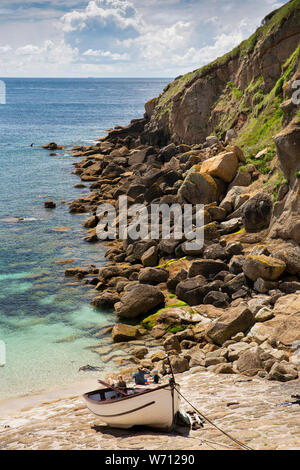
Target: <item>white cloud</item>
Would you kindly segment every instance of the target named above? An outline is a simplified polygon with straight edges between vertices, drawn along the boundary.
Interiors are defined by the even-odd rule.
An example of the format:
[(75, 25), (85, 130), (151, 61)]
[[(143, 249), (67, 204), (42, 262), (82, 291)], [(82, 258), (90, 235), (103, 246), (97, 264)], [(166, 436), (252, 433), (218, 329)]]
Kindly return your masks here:
[(121, 54), (117, 53), (113, 53), (109, 51), (95, 50), (89, 49), (83, 53), (83, 56), (104, 58), (108, 58), (113, 60), (114, 61), (126, 61), (130, 59), (130, 57), (128, 53)]
[(72, 32), (77, 30), (82, 31), (87, 25), (89, 21), (94, 20), (98, 21), (100, 25), (105, 25), (110, 21), (114, 22), (120, 29), (125, 29), (131, 27), (138, 29), (140, 20), (136, 13), (132, 3), (126, 0), (91, 0), (85, 9), (81, 11), (75, 10), (64, 15), (61, 20), (63, 32)]
[(16, 16), (0, 16), (0, 67), (9, 76), (84, 76), (88, 75), (109, 76), (175, 76), (202, 66), (229, 51), (254, 31), (266, 14), (284, 3), (277, 0), (209, 0), (116, 0), (67, 0), (63, 2), (56, 0), (47, 0), (44, 7), (42, 0), (11, 0), (2, 0), (4, 10), (15, 10)]

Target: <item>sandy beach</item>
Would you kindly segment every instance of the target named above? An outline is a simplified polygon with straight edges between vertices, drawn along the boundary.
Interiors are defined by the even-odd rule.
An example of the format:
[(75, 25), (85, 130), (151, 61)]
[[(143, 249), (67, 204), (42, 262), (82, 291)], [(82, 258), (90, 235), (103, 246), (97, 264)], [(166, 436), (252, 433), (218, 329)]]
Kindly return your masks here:
[[(88, 411), (77, 390), (67, 396), (62, 393), (60, 398), (49, 396), (47, 401), (37, 400), (34, 406), (23, 401), (24, 408), (17, 411), (11, 409), (11, 414), (0, 418), (0, 449), (5, 450), (75, 450), (180, 450), (216, 450), (237, 449), (236, 445), (206, 422), (202, 429), (185, 434), (168, 434), (148, 429), (116, 430), (110, 429), (103, 425), (98, 418)], [(198, 368), (175, 376), (180, 385), (183, 395), (218, 426), (256, 450), (271, 450), (300, 449), (300, 404), (284, 406), (280, 403), (296, 400), (291, 399), (291, 395), (299, 392), (300, 380), (284, 384), (280, 384), (257, 378), (250, 378), (237, 375), (226, 376), (216, 375)], [(182, 401), (182, 408), (187, 411), (191, 407)]]

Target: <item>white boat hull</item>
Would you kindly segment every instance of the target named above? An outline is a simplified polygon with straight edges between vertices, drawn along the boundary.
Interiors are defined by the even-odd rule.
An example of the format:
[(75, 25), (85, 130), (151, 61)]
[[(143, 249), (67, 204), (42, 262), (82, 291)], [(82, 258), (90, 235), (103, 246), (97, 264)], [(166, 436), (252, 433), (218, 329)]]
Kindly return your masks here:
[(163, 429), (171, 429), (173, 425), (173, 417), (179, 410), (179, 394), (173, 389), (169, 385), (153, 388), (147, 388), (141, 393), (127, 396), (123, 398), (98, 401), (100, 397), (99, 391), (92, 392), (83, 396), (89, 410), (99, 417), (101, 421), (111, 427), (127, 429), (137, 425)]

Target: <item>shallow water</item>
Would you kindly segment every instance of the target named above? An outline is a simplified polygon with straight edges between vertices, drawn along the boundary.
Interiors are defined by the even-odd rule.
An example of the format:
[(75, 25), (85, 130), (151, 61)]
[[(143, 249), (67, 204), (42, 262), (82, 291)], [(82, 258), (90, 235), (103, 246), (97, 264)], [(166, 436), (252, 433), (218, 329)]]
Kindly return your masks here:
[[(92, 290), (71, 279), (65, 279), (64, 270), (70, 266), (104, 265), (105, 248), (100, 245), (85, 244), (82, 240), (86, 233), (80, 224), (88, 215), (71, 215), (64, 201), (70, 201), (79, 197), (83, 190), (73, 188), (80, 180), (72, 174), (74, 159), (68, 155), (68, 149), (52, 157), (41, 146), (51, 141), (69, 146), (87, 144), (104, 135), (106, 129), (118, 124), (126, 124), (132, 119), (143, 115), (145, 101), (159, 94), (169, 80), (151, 79), (6, 79), (7, 93), (7, 105), (0, 105), (0, 188), (1, 194), (0, 217), (0, 339), (6, 343), (6, 366), (0, 368), (0, 398), (38, 392), (74, 381), (87, 380), (87, 375), (78, 372), (79, 367), (88, 364), (102, 366), (100, 357), (87, 348), (100, 342), (92, 336), (92, 327), (101, 327), (111, 322), (113, 313), (93, 310), (88, 304), (94, 294)], [(48, 199), (53, 200), (58, 204), (56, 210), (46, 210), (43, 202)], [(57, 261), (74, 259), (73, 264), (61, 264)], [(62, 227), (68, 227), (68, 231), (55, 231)], [(21, 222), (14, 219), (20, 217), (25, 218)]]

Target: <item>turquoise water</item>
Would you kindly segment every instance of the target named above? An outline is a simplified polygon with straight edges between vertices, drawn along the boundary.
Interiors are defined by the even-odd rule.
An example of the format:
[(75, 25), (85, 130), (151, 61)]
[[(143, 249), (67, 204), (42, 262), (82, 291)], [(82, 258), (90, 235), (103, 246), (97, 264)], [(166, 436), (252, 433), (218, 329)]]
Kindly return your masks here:
[[(100, 244), (94, 245), (84, 243), (82, 239), (85, 235), (81, 223), (88, 215), (71, 215), (65, 202), (79, 197), (85, 190), (73, 188), (80, 180), (72, 174), (74, 159), (63, 152), (52, 158), (41, 146), (51, 141), (69, 146), (87, 144), (104, 135), (106, 129), (118, 124), (127, 124), (131, 119), (142, 116), (144, 112), (144, 102), (160, 93), (169, 80), (160, 79), (5, 79), (7, 90), (7, 105), (0, 105), (0, 192), (0, 339), (6, 343), (6, 365), (0, 368), (0, 399), (18, 395), (34, 393), (87, 378), (87, 375), (78, 372), (79, 367), (88, 364), (101, 366), (101, 358), (88, 348), (100, 342), (93, 337), (93, 329), (111, 323), (112, 315), (110, 311), (99, 312), (89, 306), (90, 299), (95, 295), (95, 291), (71, 279), (65, 279), (64, 274), (66, 267), (75, 266), (103, 265), (105, 250)], [(45, 199), (56, 200), (57, 208), (51, 211), (44, 209)], [(74, 259), (73, 264), (63, 265), (57, 261)], [(24, 221), (16, 222), (10, 218), (23, 217)], [(54, 231), (60, 227), (67, 227), (67, 231)]]

